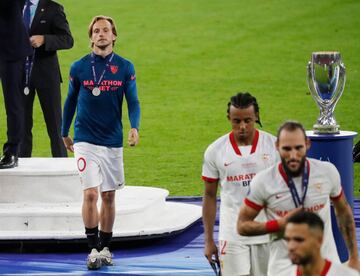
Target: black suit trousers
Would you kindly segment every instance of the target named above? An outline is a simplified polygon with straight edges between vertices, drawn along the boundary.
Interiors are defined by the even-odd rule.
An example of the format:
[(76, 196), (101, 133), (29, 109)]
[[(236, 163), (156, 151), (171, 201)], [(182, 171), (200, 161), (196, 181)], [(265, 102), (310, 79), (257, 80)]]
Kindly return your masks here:
[(19, 150), (19, 145), (21, 141), (23, 134), (23, 130), (24, 124), (23, 120), (24, 116), (23, 97), (23, 85), (22, 87), (23, 69), (24, 63), (23, 59), (19, 59), (14, 61), (4, 60), (0, 60), (0, 75), (2, 84), (4, 99), (5, 106), (7, 118), (7, 142), (4, 144), (3, 151), (6, 154), (17, 155)]
[(61, 105), (61, 100), (60, 83), (52, 87), (36, 88), (36, 89), (30, 86), (30, 93), (26, 96), (24, 101), (25, 105), (24, 128), (24, 137), (21, 144), (20, 151), (20, 157), (31, 157), (33, 140), (32, 132), (33, 122), (33, 106), (35, 94), (37, 93), (43, 114), (47, 129), (47, 132), (50, 139), (52, 157), (67, 157), (67, 152), (62, 140), (61, 131), (62, 114)]

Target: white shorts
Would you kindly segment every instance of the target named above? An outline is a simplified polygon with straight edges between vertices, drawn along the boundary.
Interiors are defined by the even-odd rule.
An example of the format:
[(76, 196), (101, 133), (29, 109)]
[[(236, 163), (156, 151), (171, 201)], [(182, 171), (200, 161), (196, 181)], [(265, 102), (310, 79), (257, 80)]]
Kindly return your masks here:
[(123, 148), (113, 148), (102, 146), (100, 146), (84, 142), (74, 143), (74, 153), (81, 182), (84, 190), (86, 189), (100, 186), (100, 191), (103, 192), (116, 190), (122, 188), (125, 184), (123, 160)]
[(238, 276), (243, 275), (266, 276), (267, 274), (269, 254), (269, 243), (264, 244), (246, 245), (240, 242), (228, 241), (220, 240), (219, 252), (221, 267), (222, 276)]

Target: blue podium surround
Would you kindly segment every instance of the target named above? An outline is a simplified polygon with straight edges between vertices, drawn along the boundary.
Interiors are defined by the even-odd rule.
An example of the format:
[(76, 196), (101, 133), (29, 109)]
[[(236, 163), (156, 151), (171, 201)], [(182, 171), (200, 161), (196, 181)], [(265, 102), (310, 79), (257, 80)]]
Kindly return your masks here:
[[(312, 131), (306, 131), (307, 136), (311, 141), (311, 146), (308, 152), (308, 157), (330, 162), (334, 164), (338, 170), (340, 174), (342, 187), (347, 200), (353, 210), (354, 178), (354, 171), (352, 155), (353, 143), (353, 139), (357, 136), (357, 132), (347, 131), (342, 131), (338, 134), (316, 134)], [(344, 262), (348, 260), (348, 255), (346, 245), (338, 228), (333, 207), (331, 207), (332, 228), (338, 251), (341, 261)]]

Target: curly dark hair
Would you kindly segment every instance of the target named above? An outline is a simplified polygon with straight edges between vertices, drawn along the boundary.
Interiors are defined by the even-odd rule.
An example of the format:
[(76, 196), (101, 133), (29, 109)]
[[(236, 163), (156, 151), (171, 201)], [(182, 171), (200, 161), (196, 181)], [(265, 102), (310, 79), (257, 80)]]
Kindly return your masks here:
[(257, 118), (256, 123), (258, 123), (262, 128), (262, 125), (260, 121), (259, 106), (255, 97), (253, 96), (248, 92), (240, 92), (235, 95), (231, 97), (229, 102), (228, 103), (227, 114), (229, 115), (231, 105), (237, 108), (247, 108), (252, 105), (254, 106), (254, 110), (257, 115)]

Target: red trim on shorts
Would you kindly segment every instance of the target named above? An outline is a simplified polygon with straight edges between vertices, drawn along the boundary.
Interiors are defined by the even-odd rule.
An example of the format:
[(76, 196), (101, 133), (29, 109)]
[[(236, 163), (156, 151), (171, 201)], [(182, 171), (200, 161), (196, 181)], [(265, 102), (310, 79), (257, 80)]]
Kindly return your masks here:
[(333, 201), (338, 201), (341, 197), (343, 195), (343, 191), (342, 188), (340, 194), (334, 197), (331, 197), (329, 198)]
[(245, 198), (244, 201), (245, 204), (250, 207), (258, 211), (262, 210), (263, 206), (260, 205), (251, 201), (247, 198)]
[[(325, 259), (325, 265), (321, 273), (320, 272), (320, 276), (326, 276), (328, 272), (330, 269), (332, 263), (329, 260)], [(297, 276), (301, 276), (300, 269), (299, 271), (299, 266), (297, 266), (296, 276), (297, 274)]]
[(220, 254), (221, 255), (226, 255), (226, 251), (227, 241), (225, 240), (223, 241), (221, 241)]
[[(236, 141), (233, 130), (230, 134), (229, 134), (229, 138), (232, 146), (236, 154), (241, 156), (242, 155), (240, 150), (236, 142)], [(256, 150), (259, 138), (259, 132), (256, 128), (255, 130), (255, 134), (252, 143), (252, 147), (250, 153), (251, 154), (255, 152)]]
[[(79, 171), (82, 172), (85, 170), (86, 166), (86, 161), (84, 157), (80, 157), (77, 161), (77, 166)], [(84, 164), (83, 168), (80, 168), (79, 163), (80, 160), (82, 160)]]
[(205, 176), (202, 176), (202, 180), (207, 182), (212, 183), (216, 182), (220, 179), (214, 178), (209, 178)]

